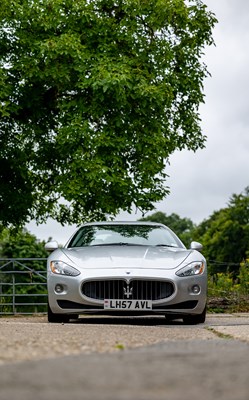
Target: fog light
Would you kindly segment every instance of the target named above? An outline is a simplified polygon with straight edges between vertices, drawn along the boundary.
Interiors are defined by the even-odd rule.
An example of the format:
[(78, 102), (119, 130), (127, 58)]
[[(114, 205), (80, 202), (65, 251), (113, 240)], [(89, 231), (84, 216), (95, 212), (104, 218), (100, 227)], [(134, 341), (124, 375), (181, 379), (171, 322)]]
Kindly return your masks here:
[(63, 285), (60, 284), (56, 284), (55, 288), (55, 292), (59, 294), (63, 292), (64, 290), (64, 289)]
[(193, 285), (192, 288), (192, 293), (195, 294), (199, 294), (201, 290), (201, 289), (199, 285)]

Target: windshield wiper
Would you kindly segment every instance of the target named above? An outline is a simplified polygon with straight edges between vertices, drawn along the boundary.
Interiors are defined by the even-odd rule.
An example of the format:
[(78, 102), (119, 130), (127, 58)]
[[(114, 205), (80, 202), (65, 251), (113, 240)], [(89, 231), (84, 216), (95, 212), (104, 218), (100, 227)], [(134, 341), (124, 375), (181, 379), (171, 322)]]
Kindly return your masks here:
[(131, 243), (123, 242), (117, 242), (113, 243), (103, 243), (90, 245), (93, 246), (143, 246), (140, 244)]
[(176, 248), (178, 247), (174, 245), (164, 244), (157, 244), (156, 247), (167, 247)]

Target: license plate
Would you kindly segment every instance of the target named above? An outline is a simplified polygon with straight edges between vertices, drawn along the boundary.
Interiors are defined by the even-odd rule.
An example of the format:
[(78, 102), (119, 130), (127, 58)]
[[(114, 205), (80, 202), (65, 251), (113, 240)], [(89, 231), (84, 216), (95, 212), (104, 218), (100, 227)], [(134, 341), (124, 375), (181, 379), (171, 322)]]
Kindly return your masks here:
[(105, 299), (104, 302), (104, 309), (109, 310), (142, 310), (146, 311), (148, 310), (152, 310), (152, 301), (150, 300), (129, 300), (109, 299)]

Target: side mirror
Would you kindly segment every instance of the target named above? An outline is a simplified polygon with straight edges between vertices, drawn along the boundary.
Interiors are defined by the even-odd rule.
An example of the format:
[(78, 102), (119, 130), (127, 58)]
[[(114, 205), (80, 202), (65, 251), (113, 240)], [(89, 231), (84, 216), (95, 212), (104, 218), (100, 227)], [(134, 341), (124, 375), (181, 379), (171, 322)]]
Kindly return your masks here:
[(198, 242), (194, 241), (192, 242), (191, 243), (190, 247), (192, 250), (196, 250), (201, 251), (203, 248), (202, 244)]
[(46, 243), (44, 247), (46, 251), (47, 250), (49, 252), (51, 252), (57, 249), (58, 249), (59, 246), (57, 241), (50, 241)]

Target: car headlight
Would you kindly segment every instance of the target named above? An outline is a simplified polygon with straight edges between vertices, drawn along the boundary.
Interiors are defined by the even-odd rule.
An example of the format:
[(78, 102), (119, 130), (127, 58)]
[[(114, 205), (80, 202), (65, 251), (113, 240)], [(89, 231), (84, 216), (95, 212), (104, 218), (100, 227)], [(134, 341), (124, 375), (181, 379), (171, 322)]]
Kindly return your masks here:
[(176, 272), (176, 275), (182, 277), (186, 277), (200, 275), (204, 272), (205, 268), (205, 266), (204, 262), (193, 262)]
[(64, 262), (60, 261), (51, 261), (50, 263), (50, 267), (51, 271), (55, 274), (71, 276), (77, 276), (81, 273), (77, 269), (69, 265)]

